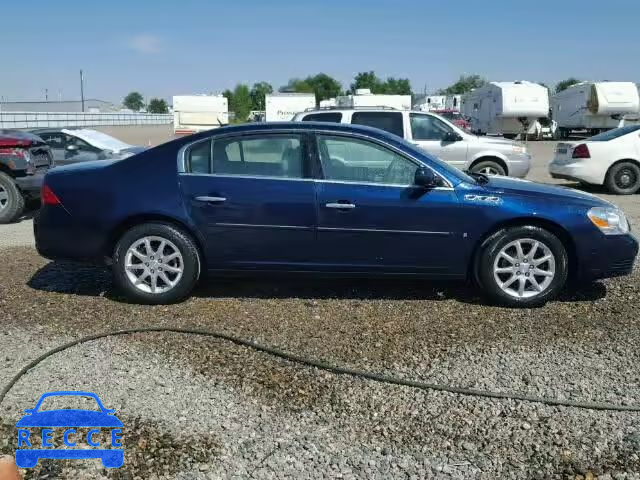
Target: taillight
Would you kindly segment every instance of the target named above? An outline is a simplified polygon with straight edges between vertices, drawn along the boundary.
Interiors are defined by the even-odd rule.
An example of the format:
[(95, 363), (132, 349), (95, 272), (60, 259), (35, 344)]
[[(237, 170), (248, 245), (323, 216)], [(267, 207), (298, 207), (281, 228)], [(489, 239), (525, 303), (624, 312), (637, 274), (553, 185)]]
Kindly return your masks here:
[(61, 203), (59, 199), (55, 193), (51, 189), (47, 184), (43, 184), (41, 191), (41, 199), (42, 205), (60, 205)]
[(587, 145), (585, 144), (578, 144), (574, 149), (572, 154), (572, 158), (590, 158), (590, 153)]

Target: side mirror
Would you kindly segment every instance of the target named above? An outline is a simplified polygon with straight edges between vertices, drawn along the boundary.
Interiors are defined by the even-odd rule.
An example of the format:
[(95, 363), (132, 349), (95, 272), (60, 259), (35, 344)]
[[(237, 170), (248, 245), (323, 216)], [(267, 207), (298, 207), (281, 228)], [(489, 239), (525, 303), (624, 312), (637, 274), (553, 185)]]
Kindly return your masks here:
[(445, 142), (454, 142), (461, 141), (462, 137), (458, 134), (452, 131), (449, 131), (444, 135), (443, 140)]
[(78, 150), (78, 147), (75, 145), (71, 144), (66, 146), (66, 150), (70, 152), (73, 152)]
[(437, 186), (436, 177), (434, 173), (430, 168), (424, 167), (420, 167), (415, 171), (414, 184), (418, 186), (425, 188), (432, 188)]

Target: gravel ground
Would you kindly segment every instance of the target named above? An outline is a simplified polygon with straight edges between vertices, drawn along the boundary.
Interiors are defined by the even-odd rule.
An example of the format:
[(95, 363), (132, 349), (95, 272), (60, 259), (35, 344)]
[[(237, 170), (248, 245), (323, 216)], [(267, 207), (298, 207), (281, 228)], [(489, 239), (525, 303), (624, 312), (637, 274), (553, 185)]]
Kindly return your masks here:
[[(505, 400), (494, 400), (412, 389), (335, 375), (272, 358), (249, 349), (201, 337), (156, 333), (98, 340), (61, 352), (26, 374), (0, 406), (0, 454), (15, 452), (15, 421), (45, 390), (80, 389), (96, 392), (124, 423), (125, 466), (115, 471), (101, 468), (99, 461), (45, 462), (26, 472), (27, 478), (351, 478), (565, 478), (640, 479), (640, 426), (637, 413), (600, 412)], [(475, 292), (462, 285), (379, 281), (223, 281), (201, 286), (193, 298), (178, 306), (147, 307), (128, 304), (113, 291), (109, 273), (105, 269), (45, 261), (33, 251), (30, 220), (0, 228), (0, 280), (0, 387), (26, 363), (61, 342), (101, 331), (156, 325), (206, 329), (233, 334), (294, 353), (366, 370), (465, 387), (586, 401), (606, 401), (623, 405), (640, 404), (638, 272), (630, 277), (596, 283), (537, 310), (513, 310), (485, 306)], [(532, 179), (550, 181), (544, 172), (554, 142), (530, 143), (534, 156)], [(636, 197), (614, 197), (637, 225), (640, 218)]]

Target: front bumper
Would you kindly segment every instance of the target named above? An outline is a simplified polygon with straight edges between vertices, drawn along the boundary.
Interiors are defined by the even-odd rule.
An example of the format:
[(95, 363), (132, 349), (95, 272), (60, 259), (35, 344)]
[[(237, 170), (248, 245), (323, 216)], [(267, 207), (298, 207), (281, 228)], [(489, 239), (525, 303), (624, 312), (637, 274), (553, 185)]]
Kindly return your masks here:
[(521, 178), (525, 178), (529, 171), (531, 166), (531, 156), (527, 154), (520, 155), (508, 157), (506, 162), (508, 170), (508, 176), (512, 177)]
[(38, 197), (40, 196), (40, 190), (42, 186), (46, 172), (41, 171), (31, 175), (27, 175), (20, 177), (16, 177), (15, 181), (17, 185), (21, 191), (29, 193), (31, 196)]
[(587, 280), (592, 280), (627, 275), (632, 272), (639, 247), (638, 241), (633, 234), (626, 234), (624, 235), (617, 235), (607, 236), (600, 242), (594, 243), (583, 251), (579, 258), (580, 262), (579, 269), (581, 278)]

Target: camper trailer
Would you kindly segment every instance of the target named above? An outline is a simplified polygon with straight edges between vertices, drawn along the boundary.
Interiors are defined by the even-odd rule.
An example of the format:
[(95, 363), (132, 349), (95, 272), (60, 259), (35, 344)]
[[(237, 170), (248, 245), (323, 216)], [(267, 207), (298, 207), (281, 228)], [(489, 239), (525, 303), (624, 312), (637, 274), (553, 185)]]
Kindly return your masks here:
[(229, 123), (228, 106), (227, 98), (221, 95), (182, 95), (173, 97), (174, 135), (186, 135), (227, 125)]
[(416, 110), (425, 111), (445, 110), (446, 104), (447, 97), (443, 95), (427, 95), (420, 100), (415, 107)]
[(411, 109), (411, 95), (398, 95), (376, 94), (372, 94), (369, 89), (357, 89), (354, 95), (337, 96), (336, 101), (336, 106), (346, 108), (379, 107), (387, 107), (402, 110), (407, 110)]
[(314, 93), (273, 93), (265, 96), (265, 119), (267, 122), (278, 121), (290, 121), (295, 115), (308, 109), (312, 109), (316, 107), (316, 99)]
[(462, 113), (469, 118), (472, 132), (479, 134), (498, 135), (513, 139), (518, 135), (535, 135), (536, 121), (541, 117), (546, 117), (549, 112), (549, 100), (548, 89), (538, 84), (526, 81), (516, 81), (514, 82), (492, 82), (470, 92), (463, 97), (462, 104)]
[(625, 116), (636, 117), (640, 109), (640, 100), (636, 84), (632, 82), (582, 82), (555, 94), (551, 99), (552, 117), (558, 123), (557, 138), (567, 138), (573, 130), (588, 130), (589, 134), (594, 135), (603, 131), (624, 125)]
[(450, 110), (456, 111), (460, 111), (461, 107), (462, 95), (449, 95), (446, 97), (445, 104), (445, 109)]

